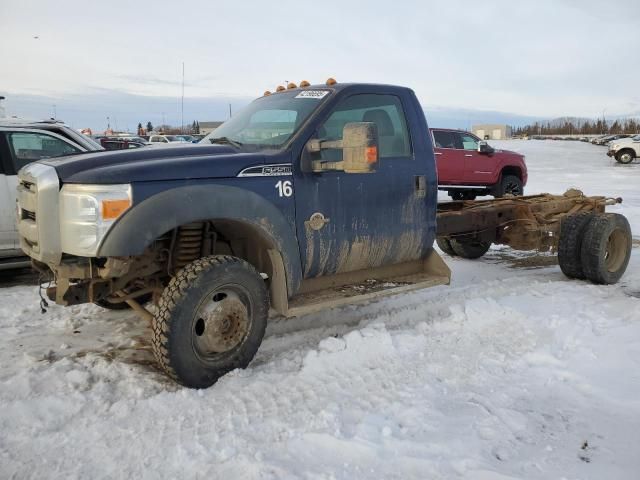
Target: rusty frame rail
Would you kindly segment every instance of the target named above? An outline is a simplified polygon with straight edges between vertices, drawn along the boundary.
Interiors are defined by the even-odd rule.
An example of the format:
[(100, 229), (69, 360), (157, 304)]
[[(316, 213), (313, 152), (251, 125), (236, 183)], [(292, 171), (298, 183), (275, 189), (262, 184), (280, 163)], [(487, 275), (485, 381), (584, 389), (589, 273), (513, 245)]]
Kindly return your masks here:
[(603, 213), (606, 206), (621, 203), (623, 199), (598, 196), (585, 196), (580, 190), (570, 189), (562, 195), (544, 194), (488, 200), (446, 202), (438, 205), (437, 218), (437, 236), (448, 238), (465, 237), (509, 246), (517, 250), (538, 250), (542, 251), (555, 250), (558, 244), (561, 221), (566, 216), (585, 211), (591, 211), (595, 213)]

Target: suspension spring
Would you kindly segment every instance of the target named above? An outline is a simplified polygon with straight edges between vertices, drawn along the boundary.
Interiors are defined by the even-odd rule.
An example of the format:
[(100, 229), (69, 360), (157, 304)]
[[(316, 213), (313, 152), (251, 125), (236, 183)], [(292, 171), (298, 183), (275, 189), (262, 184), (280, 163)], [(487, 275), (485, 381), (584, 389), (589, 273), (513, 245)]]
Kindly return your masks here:
[(177, 231), (176, 239), (172, 256), (172, 262), (174, 271), (175, 271), (198, 259), (201, 255), (203, 235), (205, 223), (193, 223), (179, 227)]

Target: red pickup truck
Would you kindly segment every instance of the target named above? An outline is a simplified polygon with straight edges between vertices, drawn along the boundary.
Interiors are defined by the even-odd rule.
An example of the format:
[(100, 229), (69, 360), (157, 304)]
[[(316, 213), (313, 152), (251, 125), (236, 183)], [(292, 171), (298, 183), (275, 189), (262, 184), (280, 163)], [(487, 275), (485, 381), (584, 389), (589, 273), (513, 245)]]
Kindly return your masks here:
[(437, 164), (439, 190), (447, 191), (454, 200), (473, 200), (479, 195), (492, 195), (500, 198), (506, 194), (522, 195), (527, 181), (527, 169), (523, 155), (507, 150), (496, 150), (473, 134), (465, 131), (459, 130), (432, 128), (431, 131)]

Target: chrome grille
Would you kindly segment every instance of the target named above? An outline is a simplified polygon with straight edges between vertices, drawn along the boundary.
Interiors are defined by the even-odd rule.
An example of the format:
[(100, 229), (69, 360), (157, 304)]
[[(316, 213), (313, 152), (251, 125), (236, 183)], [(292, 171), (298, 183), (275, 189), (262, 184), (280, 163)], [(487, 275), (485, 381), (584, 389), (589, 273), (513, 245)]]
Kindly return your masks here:
[(18, 174), (19, 181), (17, 194), (18, 200), (17, 217), (21, 248), (26, 254), (35, 259), (43, 262), (56, 264), (60, 262), (61, 256), (58, 214), (59, 179), (53, 167), (36, 162), (25, 167)]

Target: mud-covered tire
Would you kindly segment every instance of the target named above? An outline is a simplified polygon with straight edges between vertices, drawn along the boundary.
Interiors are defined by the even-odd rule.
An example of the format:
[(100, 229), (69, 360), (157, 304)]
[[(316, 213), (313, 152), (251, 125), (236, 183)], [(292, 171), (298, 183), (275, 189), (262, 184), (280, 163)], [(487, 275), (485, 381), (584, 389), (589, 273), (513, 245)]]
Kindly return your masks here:
[(492, 243), (475, 239), (459, 237), (461, 238), (454, 238), (450, 240), (451, 247), (456, 255), (466, 259), (476, 259), (482, 257), (489, 249)]
[(605, 213), (594, 216), (586, 229), (582, 243), (581, 252), (582, 267), (586, 278), (595, 284), (615, 284), (624, 273), (628, 265), (632, 246), (632, 237), (629, 222), (623, 215), (611, 213)]
[(244, 260), (230, 256), (216, 255), (199, 259), (182, 268), (164, 290), (153, 320), (152, 345), (155, 356), (162, 369), (178, 383), (191, 388), (207, 388), (225, 374), (234, 369), (247, 367), (259, 348), (265, 332), (269, 308), (269, 297), (265, 282), (257, 271)]
[(585, 277), (582, 266), (581, 250), (584, 234), (589, 223), (595, 216), (593, 212), (582, 212), (570, 215), (564, 218), (561, 223), (560, 234), (558, 245), (558, 262), (562, 271), (567, 277), (577, 279), (585, 279)]
[(451, 244), (451, 240), (445, 237), (437, 237), (436, 242), (438, 246), (442, 251), (450, 256), (456, 256), (456, 254)]
[(617, 153), (615, 157), (617, 162), (621, 163), (622, 164), (627, 164), (631, 163), (634, 159), (635, 157), (635, 153), (633, 150), (629, 149), (623, 149)]
[[(104, 299), (100, 299), (96, 301), (95, 300), (94, 304), (106, 309), (119, 311), (122, 310), (127, 310), (131, 308), (126, 302), (112, 303)], [(152, 294), (150, 293), (134, 299), (142, 305), (148, 303), (152, 298)]]
[(501, 180), (494, 192), (494, 197), (500, 198), (508, 194), (516, 196), (521, 196), (524, 194), (522, 182), (518, 176), (512, 175), (503, 175)]

